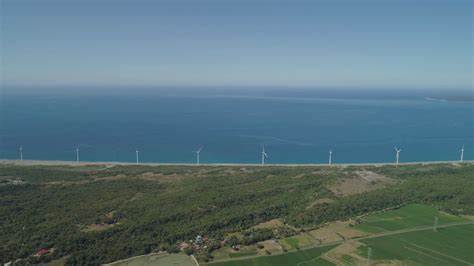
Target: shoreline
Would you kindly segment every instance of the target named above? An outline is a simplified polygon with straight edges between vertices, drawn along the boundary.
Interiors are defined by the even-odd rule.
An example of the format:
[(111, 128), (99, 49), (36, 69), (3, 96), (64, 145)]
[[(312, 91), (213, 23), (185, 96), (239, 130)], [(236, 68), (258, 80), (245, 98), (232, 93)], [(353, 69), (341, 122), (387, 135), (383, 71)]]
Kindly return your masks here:
[[(59, 166), (63, 165), (70, 166), (83, 166), (94, 165), (117, 166), (192, 166), (196, 167), (203, 166), (236, 166), (259, 167), (263, 167), (258, 163), (202, 163), (198, 165), (195, 163), (148, 163), (146, 162), (137, 164), (130, 162), (115, 162), (93, 161), (83, 161), (79, 162), (73, 161), (51, 160), (22, 160), (0, 159), (0, 164), (4, 165), (8, 164), (24, 166), (46, 165), (47, 166)], [(335, 167), (358, 166), (396, 166), (396, 163), (333, 163), (332, 165), (320, 163), (322, 164), (315, 163), (313, 164), (300, 164), (296, 163), (292, 164), (272, 164), (271, 163), (263, 165), (263, 166), (272, 167)], [(461, 164), (460, 161), (420, 161), (418, 162), (402, 162), (397, 165), (419, 165), (442, 164)], [(464, 160), (462, 164), (469, 164), (474, 163), (474, 160)]]

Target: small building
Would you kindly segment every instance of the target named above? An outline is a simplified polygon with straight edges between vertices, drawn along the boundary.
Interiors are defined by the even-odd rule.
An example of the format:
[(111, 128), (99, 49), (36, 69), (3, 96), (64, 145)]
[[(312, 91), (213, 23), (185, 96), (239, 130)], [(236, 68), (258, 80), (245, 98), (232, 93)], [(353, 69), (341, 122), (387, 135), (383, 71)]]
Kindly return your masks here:
[(202, 242), (203, 239), (201, 235), (197, 235), (195, 241), (197, 244), (203, 243)]
[(35, 257), (40, 257), (42, 256), (50, 253), (50, 250), (45, 248), (42, 248), (38, 250), (37, 253), (34, 254)]
[(189, 247), (189, 244), (184, 241), (180, 244), (179, 243), (179, 248), (182, 250)]

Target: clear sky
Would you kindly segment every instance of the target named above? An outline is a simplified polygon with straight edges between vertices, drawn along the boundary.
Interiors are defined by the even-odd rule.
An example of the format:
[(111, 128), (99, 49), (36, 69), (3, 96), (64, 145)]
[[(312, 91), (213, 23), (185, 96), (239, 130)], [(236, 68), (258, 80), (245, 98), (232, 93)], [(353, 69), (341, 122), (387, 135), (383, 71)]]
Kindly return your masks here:
[(77, 85), (212, 86), (368, 87), (397, 88), (473, 88), (473, 0), (442, 0), (420, 1), (415, 0), (341, 1), (272, 1), (268, 0), (244, 1), (223, 0), (209, 1), (81, 0), (1, 0), (2, 85), (46, 86), (51, 85)]

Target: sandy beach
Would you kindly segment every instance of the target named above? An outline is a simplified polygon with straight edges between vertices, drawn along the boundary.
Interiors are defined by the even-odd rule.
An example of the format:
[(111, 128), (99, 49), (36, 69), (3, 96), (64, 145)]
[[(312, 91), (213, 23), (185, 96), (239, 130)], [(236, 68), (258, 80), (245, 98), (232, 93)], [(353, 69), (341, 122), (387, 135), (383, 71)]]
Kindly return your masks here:
[[(76, 166), (98, 165), (111, 166), (136, 166), (136, 163), (126, 162), (100, 162), (84, 161), (80, 162), (70, 161), (48, 160), (13, 160), (1, 159), (0, 164), (8, 164), (28, 166), (41, 165), (46, 165), (53, 166), (57, 165)], [(271, 163), (263, 165), (269, 167), (273, 166), (282, 167), (306, 167), (310, 166), (327, 167), (365, 166), (387, 166), (389, 165), (394, 166), (398, 164), (394, 163), (333, 163), (332, 165), (324, 164), (269, 164)], [(201, 163), (200, 165), (187, 163), (139, 163), (138, 166), (197, 166), (195, 167), (204, 166), (262, 166), (258, 163), (253, 164), (243, 163), (213, 163), (207, 164)], [(424, 162), (407, 162), (399, 163), (399, 165), (415, 165), (422, 164), (420, 165), (439, 164), (452, 164), (457, 165), (461, 163), (458, 161), (428, 161)], [(465, 164), (469, 164), (474, 163), (474, 160), (467, 160), (462, 162)]]

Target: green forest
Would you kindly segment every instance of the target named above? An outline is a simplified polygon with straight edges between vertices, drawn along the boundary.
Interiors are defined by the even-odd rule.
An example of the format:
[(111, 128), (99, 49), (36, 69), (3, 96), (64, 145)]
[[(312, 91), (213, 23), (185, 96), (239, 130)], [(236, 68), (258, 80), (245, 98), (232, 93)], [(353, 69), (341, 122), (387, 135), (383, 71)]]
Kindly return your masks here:
[[(67, 264), (96, 265), (157, 251), (180, 252), (179, 243), (203, 236), (208, 247), (197, 252), (189, 248), (183, 250), (188, 254), (194, 253), (201, 262), (211, 260), (210, 251), (224, 245), (248, 244), (275, 237), (291, 235), (291, 230), (276, 233), (265, 229), (257, 230), (249, 227), (277, 218), (299, 231), (315, 228), (326, 222), (346, 219), (370, 212), (399, 207), (411, 203), (429, 204), (452, 214), (474, 214), (474, 164), (460, 164), (443, 164), (388, 166), (301, 166), (297, 167), (269, 166), (124, 166), (99, 165), (79, 166), (23, 166), (0, 163), (0, 262), (12, 261), (21, 264), (45, 262), (67, 256)], [(349, 180), (356, 182), (368, 182), (360, 191), (346, 191), (342, 194), (338, 192), (337, 185)], [(391, 182), (360, 179), (362, 173), (370, 172)], [(243, 240), (227, 237), (230, 232), (242, 232)], [(324, 198), (324, 203), (312, 204)], [(43, 254), (36, 254), (43, 249), (48, 250)]]

